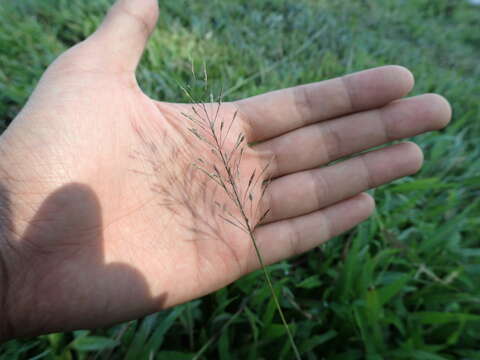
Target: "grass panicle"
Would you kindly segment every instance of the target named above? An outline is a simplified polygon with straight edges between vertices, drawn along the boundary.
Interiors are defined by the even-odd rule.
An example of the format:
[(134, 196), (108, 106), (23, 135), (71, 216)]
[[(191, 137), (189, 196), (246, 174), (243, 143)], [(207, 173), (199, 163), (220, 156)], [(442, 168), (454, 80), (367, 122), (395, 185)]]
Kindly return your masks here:
[[(223, 101), (223, 96), (222, 92), (215, 101), (212, 92), (209, 96), (211, 104), (216, 106), (213, 117), (209, 112), (206, 103), (196, 100), (187, 89), (182, 89), (192, 102), (192, 111), (194, 115), (181, 113), (189, 123), (188, 130), (194, 137), (208, 146), (210, 151), (214, 156), (212, 161), (201, 157), (192, 165), (203, 173), (223, 190), (240, 215), (239, 217), (228, 211), (228, 204), (215, 204), (221, 211), (218, 215), (222, 220), (247, 234), (253, 246), (266, 282), (284, 327), (296, 359), (301, 359), (300, 354), (274, 288), (272, 280), (257, 243), (254, 232), (256, 227), (269, 213), (269, 208), (260, 214), (261, 209), (260, 205), (264, 196), (269, 180), (266, 175), (270, 163), (268, 161), (258, 172), (256, 168), (249, 174), (246, 186), (241, 185), (241, 170), (242, 160), (248, 146), (245, 134), (241, 132), (233, 136), (234, 141), (231, 149), (227, 148), (226, 143), (232, 135), (231, 130), (238, 116), (237, 110), (230, 120), (219, 118), (220, 109)], [(255, 187), (260, 187), (260, 197), (256, 200)], [(207, 72), (204, 66), (204, 80), (206, 85), (208, 80)]]

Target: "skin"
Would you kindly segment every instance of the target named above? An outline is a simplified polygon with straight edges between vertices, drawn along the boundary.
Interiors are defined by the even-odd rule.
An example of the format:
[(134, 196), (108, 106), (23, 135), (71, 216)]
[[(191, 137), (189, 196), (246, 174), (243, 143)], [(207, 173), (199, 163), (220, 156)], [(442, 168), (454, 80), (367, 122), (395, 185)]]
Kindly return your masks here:
[[(0, 225), (4, 234), (0, 240), (3, 308), (0, 336), (3, 340), (20, 336), (103, 326), (132, 319), (194, 299), (223, 287), (260, 266), (251, 242), (246, 234), (218, 218), (213, 202), (225, 204), (236, 217), (239, 213), (220, 189), (202, 173), (192, 171), (192, 165), (201, 153), (209, 164), (217, 161), (204, 144), (186, 131), (188, 120), (180, 112), (192, 113), (191, 105), (159, 102), (144, 95), (135, 80), (135, 69), (158, 18), (157, 2), (153, 0), (119, 1), (113, 6), (100, 28), (86, 40), (64, 53), (48, 68), (25, 107), (0, 138), (0, 192), (3, 208)], [(223, 148), (230, 152), (240, 131), (253, 146), (247, 147), (238, 186), (244, 188), (253, 170), (269, 164), (268, 176), (272, 181), (261, 201), (255, 188), (253, 206), (271, 211), (253, 232), (265, 262), (269, 264), (306, 251), (364, 221), (374, 211), (374, 201), (365, 191), (418, 171), (424, 159), (418, 145), (407, 142), (351, 157), (370, 148), (446, 126), (451, 116), (450, 106), (442, 96), (430, 94), (404, 99), (414, 85), (413, 74), (400, 66), (386, 66), (330, 80), (272, 92), (263, 95), (223, 104), (219, 111), (218, 119), (236, 119)], [(253, 227), (260, 218), (250, 211), (247, 216)], [(207, 104), (206, 112), (212, 117), (217, 107)], [(324, 166), (346, 156), (350, 158), (330, 166)]]

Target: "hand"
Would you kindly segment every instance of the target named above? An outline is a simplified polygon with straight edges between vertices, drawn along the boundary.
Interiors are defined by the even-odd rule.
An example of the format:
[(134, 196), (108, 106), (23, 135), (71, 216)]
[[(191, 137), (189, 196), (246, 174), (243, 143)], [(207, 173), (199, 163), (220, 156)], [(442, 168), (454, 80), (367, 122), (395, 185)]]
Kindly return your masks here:
[[(5, 300), (11, 336), (102, 326), (131, 319), (202, 296), (226, 285), (259, 266), (251, 241), (245, 233), (220, 218), (221, 214), (214, 204), (226, 204), (237, 215), (225, 193), (203, 173), (192, 166), (201, 154), (209, 162), (217, 161), (210, 150), (187, 130), (188, 120), (182, 113), (192, 114), (192, 105), (158, 102), (144, 95), (135, 80), (135, 70), (158, 15), (156, 0), (119, 1), (110, 11), (101, 27), (89, 38), (60, 56), (47, 70), (26, 106), (0, 138), (3, 239), (0, 244), (7, 275)], [(249, 146), (242, 161), (240, 185), (245, 186), (254, 170), (269, 164), (268, 175), (273, 179), (262, 200), (256, 195), (250, 207), (271, 210), (254, 233), (266, 263), (271, 263), (308, 250), (364, 221), (374, 210), (374, 201), (364, 191), (418, 171), (422, 162), (422, 151), (412, 143), (404, 143), (374, 151), (325, 167), (329, 162), (399, 139), (444, 127), (450, 119), (450, 106), (441, 96), (429, 94), (401, 100), (413, 88), (413, 78), (409, 71), (397, 66), (387, 66), (327, 81), (291, 88), (221, 105), (217, 118), (231, 121), (238, 114), (223, 145), (226, 152), (232, 151), (240, 132), (245, 132)], [(211, 117), (215, 116), (217, 105), (209, 104), (199, 108)], [(259, 219), (252, 210), (248, 215), (253, 227)]]

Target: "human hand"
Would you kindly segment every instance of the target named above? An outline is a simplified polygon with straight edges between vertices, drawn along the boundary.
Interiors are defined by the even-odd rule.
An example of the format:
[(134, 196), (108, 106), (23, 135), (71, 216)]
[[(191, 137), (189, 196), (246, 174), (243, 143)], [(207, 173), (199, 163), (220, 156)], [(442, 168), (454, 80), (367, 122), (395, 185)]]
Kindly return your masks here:
[[(49, 67), (28, 103), (0, 139), (1, 160), (2, 230), (5, 234), (0, 242), (6, 277), (5, 307), (9, 322), (8, 337), (72, 329), (97, 327), (134, 318), (199, 297), (224, 286), (258, 267), (258, 261), (249, 238), (233, 226), (218, 219), (211, 205), (229, 201), (208, 179), (191, 168), (199, 154), (210, 156), (201, 143), (187, 133), (187, 121), (181, 113), (191, 113), (191, 105), (160, 102), (150, 99), (140, 90), (135, 79), (135, 70), (149, 36), (155, 25), (158, 12), (156, 0), (120, 0), (112, 9), (98, 31), (85, 41), (66, 52)], [(395, 145), (321, 168), (332, 161), (396, 140), (444, 127), (450, 119), (450, 106), (438, 95), (425, 95), (401, 100), (413, 87), (412, 74), (400, 67), (391, 66), (366, 71), (341, 78), (279, 91), (221, 105), (218, 118), (229, 119), (238, 114), (225, 146), (226, 151), (232, 150), (239, 132), (244, 132), (250, 144), (242, 164), (242, 183), (248, 182), (251, 172), (269, 162), (269, 174), (273, 179), (259, 207), (272, 209), (255, 233), (263, 257), (268, 264), (305, 251), (365, 220), (373, 210), (373, 200), (364, 191), (418, 171), (423, 156), (416, 145), (409, 143)], [(206, 104), (207, 113), (214, 114), (217, 106)]]

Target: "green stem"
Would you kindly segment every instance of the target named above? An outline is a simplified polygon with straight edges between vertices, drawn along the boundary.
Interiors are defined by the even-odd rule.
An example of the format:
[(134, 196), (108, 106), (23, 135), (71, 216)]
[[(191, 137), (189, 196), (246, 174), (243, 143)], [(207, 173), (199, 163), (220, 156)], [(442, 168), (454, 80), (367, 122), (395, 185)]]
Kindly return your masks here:
[(296, 345), (282, 309), (280, 305), (273, 286), (269, 272), (267, 268), (264, 264), (263, 259), (260, 252), (253, 234), (249, 226), (249, 233), (253, 244), (262, 270), (264, 274), (265, 278), (274, 300), (275, 304), (287, 333), (288, 337), (297, 360), (300, 360), (301, 358), (299, 351)]

